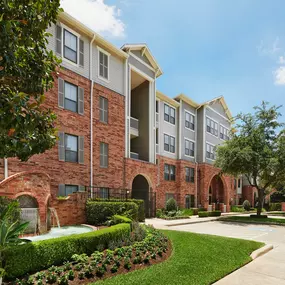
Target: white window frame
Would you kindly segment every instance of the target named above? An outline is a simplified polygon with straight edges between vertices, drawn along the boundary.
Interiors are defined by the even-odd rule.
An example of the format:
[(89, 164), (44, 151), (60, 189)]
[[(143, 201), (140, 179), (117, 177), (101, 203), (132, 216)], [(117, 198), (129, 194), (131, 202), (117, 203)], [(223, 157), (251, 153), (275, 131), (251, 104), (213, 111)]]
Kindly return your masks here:
[[(193, 131), (191, 132), (195, 132), (195, 128), (196, 118), (195, 114), (194, 114), (187, 110), (185, 110), (184, 118), (185, 116), (184, 120), (185, 118), (184, 123), (184, 127), (188, 130)], [(189, 115), (194, 117), (194, 129), (193, 129), (186, 127), (186, 113), (191, 114)]]
[[(110, 82), (110, 58), (111, 54), (105, 50), (98, 46), (97, 45), (98, 55), (98, 77), (99, 79), (104, 81), (108, 83)], [(108, 56), (108, 68), (107, 66), (108, 72), (108, 77), (107, 79), (101, 76), (100, 73), (100, 52)]]
[[(217, 146), (207, 141), (206, 142), (205, 146), (206, 150), (205, 152), (206, 156), (205, 154), (205, 159), (213, 161), (215, 161), (216, 157), (216, 155), (214, 151), (214, 148)], [(214, 159), (210, 158), (207, 157), (207, 145), (214, 147), (213, 148)]]
[[(107, 98), (103, 96), (99, 96), (99, 120), (101, 123), (108, 124), (109, 120), (109, 102), (108, 98)], [(103, 113), (104, 120), (105, 118), (105, 113), (107, 117), (107, 120), (106, 121), (102, 120), (101, 121), (100, 115), (100, 111), (104, 112)], [(104, 107), (103, 110), (100, 106), (100, 99), (103, 98), (104, 106)], [(107, 100), (107, 106), (108, 106), (107, 110), (104, 109), (105, 107), (105, 103)]]
[[(177, 154), (176, 153), (176, 137), (167, 133), (163, 133), (163, 148), (164, 152), (169, 153), (173, 155)], [(169, 151), (168, 151), (164, 149), (165, 141), (165, 135), (169, 137)], [(171, 143), (171, 138), (174, 138), (174, 152), (172, 152), (170, 151)]]
[[(99, 146), (99, 164), (100, 168), (108, 168), (109, 166), (109, 144), (105, 142), (100, 141)], [(107, 145), (107, 155), (105, 152), (101, 154), (101, 144), (105, 145), (106, 147)], [(101, 165), (101, 157), (106, 158), (107, 160), (107, 165)], [(103, 160), (104, 162), (104, 159)]]
[[(206, 133), (211, 135), (216, 138), (219, 138), (219, 125), (220, 125), (218, 121), (215, 120), (208, 116), (206, 116), (206, 122), (205, 120), (206, 129)], [(210, 132), (208, 132), (207, 127), (207, 120), (208, 118), (211, 122), (212, 121), (217, 124), (217, 136), (213, 134)]]
[(230, 129), (226, 127), (222, 124), (220, 122), (220, 126), (219, 130), (220, 128), (219, 134), (219, 138), (224, 141), (228, 141), (226, 140), (221, 138), (220, 136), (221, 132), (221, 128), (225, 129), (225, 131), (226, 129), (228, 133), (227, 137), (228, 136), (229, 139), (229, 135)]
[[(57, 24), (62, 27), (61, 36), (61, 56), (63, 61), (68, 63), (76, 67), (79, 67), (79, 43), (81, 36), (81, 35), (73, 30), (62, 23)], [(72, 61), (64, 57), (64, 30), (66, 30), (71, 33), (77, 37), (77, 63), (75, 63)]]
[[(176, 124), (176, 108), (170, 105), (165, 102), (162, 103), (164, 103), (163, 110), (163, 116), (164, 122), (165, 122), (173, 126), (177, 125)], [(169, 121), (165, 120), (165, 106), (168, 106), (169, 110), (169, 114), (168, 115), (169, 117)], [(170, 122), (171, 112), (171, 108), (174, 109), (174, 124)]]
[[(184, 137), (184, 154), (187, 158), (188, 157), (194, 158), (195, 156), (195, 141), (188, 138)], [(194, 150), (193, 148), (194, 154), (194, 156), (188, 155), (185, 153), (186, 147), (186, 141), (192, 142), (194, 145)]]

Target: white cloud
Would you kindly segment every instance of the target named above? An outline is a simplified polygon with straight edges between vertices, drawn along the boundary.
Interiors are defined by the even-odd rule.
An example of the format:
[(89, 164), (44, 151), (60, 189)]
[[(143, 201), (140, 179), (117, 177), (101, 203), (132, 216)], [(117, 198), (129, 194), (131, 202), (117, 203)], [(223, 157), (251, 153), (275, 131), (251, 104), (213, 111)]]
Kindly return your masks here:
[(285, 66), (281, 66), (274, 71), (275, 83), (277, 85), (285, 85)]
[(268, 56), (273, 55), (279, 52), (282, 49), (279, 46), (280, 41), (279, 38), (280, 37), (276, 37), (273, 43), (269, 44), (264, 44), (264, 41), (261, 41), (257, 48), (259, 55), (264, 56)]
[(278, 63), (281, 64), (285, 64), (285, 57), (284, 56), (280, 56), (279, 59)]
[(125, 25), (119, 17), (121, 16), (121, 10), (115, 6), (110, 6), (104, 3), (104, 0), (62, 0), (61, 5), (65, 11), (84, 24), (96, 32), (106, 35), (111, 35), (115, 37), (123, 37), (125, 30)]

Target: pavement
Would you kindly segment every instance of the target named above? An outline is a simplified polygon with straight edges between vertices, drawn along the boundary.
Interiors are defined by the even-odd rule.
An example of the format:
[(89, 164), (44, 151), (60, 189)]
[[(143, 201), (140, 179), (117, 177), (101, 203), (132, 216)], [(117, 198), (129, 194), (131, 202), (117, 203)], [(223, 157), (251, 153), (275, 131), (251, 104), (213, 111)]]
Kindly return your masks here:
[[(243, 267), (232, 273), (215, 283), (215, 285), (235, 285), (246, 284), (255, 285), (264, 284), (285, 285), (285, 226), (263, 225), (258, 225), (237, 223), (233, 222), (234, 223), (216, 221), (217, 217), (205, 218), (191, 217), (191, 219), (165, 221), (160, 219), (147, 219), (145, 224), (152, 224), (155, 228), (190, 232), (215, 235), (236, 238), (258, 241), (273, 245), (273, 250), (259, 257)], [(182, 225), (177, 223), (183, 223), (185, 221), (187, 224)]]

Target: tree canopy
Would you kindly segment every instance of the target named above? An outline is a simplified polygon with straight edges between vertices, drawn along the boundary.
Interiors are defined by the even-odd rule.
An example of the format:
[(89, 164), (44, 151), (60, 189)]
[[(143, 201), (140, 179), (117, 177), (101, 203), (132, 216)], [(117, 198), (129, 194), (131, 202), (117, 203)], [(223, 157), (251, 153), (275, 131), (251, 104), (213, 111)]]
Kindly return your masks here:
[(53, 112), (42, 105), (45, 99), (44, 93), (53, 87), (53, 73), (58, 65), (59, 61), (52, 52), (47, 50), (48, 34), (46, 30), (51, 23), (56, 23), (57, 16), (60, 9), (60, 0), (39, 0), (35, 1), (29, 0), (2, 0), (0, 6), (0, 120), (0, 158), (17, 157), (24, 161), (28, 160), (34, 154), (42, 153), (56, 144), (56, 138), (55, 121), (56, 117)]
[(244, 175), (247, 179), (250, 185), (254, 187), (258, 190), (258, 214), (260, 214), (265, 194), (272, 189), (276, 189), (285, 184), (285, 134), (284, 123), (279, 122), (281, 114), (279, 111), (280, 107), (276, 106), (270, 106), (269, 103), (262, 102), (261, 106), (254, 107), (255, 112), (252, 114), (239, 114), (235, 119), (236, 122), (231, 133), (231, 139), (218, 147), (216, 151), (217, 157), (215, 165), (220, 168), (222, 173), (228, 174), (236, 176), (240, 175)]

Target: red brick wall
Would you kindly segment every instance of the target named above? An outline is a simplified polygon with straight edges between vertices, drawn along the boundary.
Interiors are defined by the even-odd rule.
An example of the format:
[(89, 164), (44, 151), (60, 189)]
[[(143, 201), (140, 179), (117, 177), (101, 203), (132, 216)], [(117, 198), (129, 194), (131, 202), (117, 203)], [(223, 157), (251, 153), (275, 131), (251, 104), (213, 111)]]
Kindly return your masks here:
[(253, 187), (249, 185), (244, 185), (242, 191), (242, 195), (243, 201), (246, 200), (248, 200), (250, 203), (253, 208), (254, 206), (254, 193), (258, 191)]

